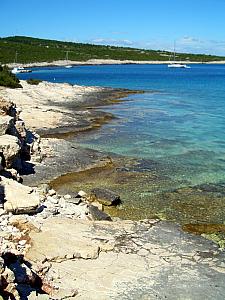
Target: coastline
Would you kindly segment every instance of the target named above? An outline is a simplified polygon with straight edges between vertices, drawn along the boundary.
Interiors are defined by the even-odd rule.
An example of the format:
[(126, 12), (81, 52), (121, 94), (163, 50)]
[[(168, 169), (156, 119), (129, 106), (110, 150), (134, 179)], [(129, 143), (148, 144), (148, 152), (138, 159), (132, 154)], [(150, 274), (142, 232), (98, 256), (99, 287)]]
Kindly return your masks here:
[[(143, 91), (95, 87), (88, 87), (58, 83), (43, 82), (36, 86), (28, 85), (25, 81), (21, 81), (23, 89), (12, 90), (8, 89), (2, 90), (2, 95), (7, 99), (17, 104), (21, 111), (21, 117), (30, 131), (34, 131), (41, 135), (41, 139), (44, 150), (44, 163), (36, 164), (34, 173), (29, 164), (25, 164), (23, 177), (24, 183), (33, 186), (37, 186), (43, 183), (53, 184), (54, 188), (61, 193), (65, 193), (64, 186), (70, 194), (75, 189), (85, 189), (90, 192), (90, 182), (94, 185), (100, 185), (119, 192), (124, 200), (125, 205), (118, 209), (105, 208), (111, 216), (136, 220), (147, 218), (160, 218), (176, 222), (183, 225), (196, 223), (196, 220), (208, 224), (222, 222), (215, 205), (211, 205), (211, 189), (209, 185), (207, 195), (203, 186), (188, 187), (189, 193), (187, 193), (186, 187), (181, 188), (168, 178), (164, 176), (164, 165), (156, 161), (128, 157), (90, 149), (86, 149), (76, 144), (76, 135), (81, 134), (86, 131), (97, 130), (104, 124), (115, 118), (113, 114), (102, 111), (100, 106), (111, 105), (125, 100), (119, 99), (134, 93), (143, 93)], [(208, 201), (201, 218), (195, 208), (196, 199), (200, 202)], [(183, 206), (181, 200), (183, 196), (191, 205)], [(218, 197), (214, 199), (220, 208), (222, 198)], [(83, 177), (82, 184), (76, 183), (76, 178)], [(110, 164), (110, 170), (103, 169)], [(161, 200), (167, 198), (166, 204)], [(145, 210), (141, 209), (145, 203)]]
[(23, 89), (12, 89), (4, 88), (0, 90), (1, 94), (5, 99), (14, 103), (21, 112), (21, 117), (29, 130), (34, 131), (40, 135), (45, 158), (44, 163), (36, 164), (34, 174), (29, 170), (30, 166), (25, 167), (23, 179), (24, 184), (32, 186), (37, 186), (43, 183), (48, 183), (57, 178), (68, 173), (82, 171), (96, 167), (103, 166), (111, 161), (109, 154), (93, 150), (80, 147), (73, 141), (70, 138), (86, 131), (96, 130), (104, 124), (116, 117), (112, 114), (101, 111), (101, 106), (111, 105), (119, 102), (128, 95), (138, 93), (143, 93), (143, 91), (132, 90), (113, 88), (91, 87), (72, 85), (65, 83), (56, 83), (42, 82), (35, 86), (27, 84), (23, 79), (21, 82)]
[[(21, 80), (22, 89), (14, 89), (4, 88), (0, 90), (1, 94), (5, 99), (14, 103), (21, 109), (21, 117), (25, 122), (28, 129), (33, 130), (43, 136), (63, 137), (87, 130), (97, 128), (114, 117), (112, 114), (102, 111), (99, 107), (104, 105), (108, 105), (119, 102), (121, 98), (128, 96), (129, 94), (140, 93), (144, 93), (141, 91), (113, 88), (91, 87), (72, 85), (65, 83), (58, 83), (42, 82), (35, 86), (28, 84), (25, 80)], [(38, 115), (38, 118), (33, 117)]]
[[(63, 196), (56, 194), (50, 190), (45, 194), (42, 206), (43, 210), (34, 215), (26, 215), (14, 216), (13, 222), (25, 226), (34, 228), (28, 230), (30, 247), (25, 257), (42, 284), (41, 288), (46, 294), (44, 299), (89, 299), (94, 300), (105, 299), (123, 299), (124, 295), (128, 295), (128, 299), (140, 299), (144, 297), (156, 298), (165, 296), (173, 300), (175, 287), (178, 298), (184, 298), (188, 294), (192, 296), (206, 293), (212, 298), (224, 295), (223, 274), (223, 265), (224, 255), (215, 244), (201, 237), (183, 232), (180, 226), (170, 222), (155, 220), (134, 221), (115, 218), (113, 222), (105, 221), (93, 221), (85, 212), (82, 220), (71, 213), (72, 210), (80, 209), (86, 205), (81, 196), (81, 203), (77, 205), (74, 198), (64, 197), (62, 207), (59, 212), (54, 211), (60, 206)], [(96, 167), (102, 168), (112, 165), (112, 158), (107, 153), (81, 148), (68, 141), (53, 138), (60, 133), (70, 132), (71, 128), (82, 127), (88, 130), (95, 127), (97, 122), (92, 113), (101, 105), (116, 103), (120, 97), (136, 91), (118, 90), (72, 86), (65, 84), (51, 84), (43, 82), (37, 87), (24, 85), (24, 90), (1, 89), (0, 94), (8, 100), (14, 101), (22, 110), (21, 115), (30, 130), (34, 130), (44, 134), (52, 134), (51, 138), (43, 138), (41, 146), (44, 152), (44, 158), (43, 162), (33, 164), (36, 172), (24, 174), (24, 184), (37, 186), (61, 175), (70, 172), (92, 169)], [(51, 215), (44, 216), (45, 207), (51, 202)], [(91, 123), (87, 125), (79, 123), (85, 119)], [(28, 294), (36, 295), (36, 286)], [(213, 290), (212, 285), (216, 279), (217, 288)], [(65, 215), (65, 201), (68, 201), (67, 211)], [(21, 283), (23, 291), (27, 278)], [(170, 282), (165, 282), (165, 275), (170, 278)], [(37, 299), (41, 299), (42, 294), (38, 294)], [(204, 278), (210, 273), (208, 281)], [(76, 108), (75, 121), (73, 116)], [(92, 99), (97, 100), (91, 104)], [(99, 113), (105, 117), (104, 112)], [(44, 89), (43, 93), (38, 89)], [(183, 278), (180, 274), (186, 274)]]
[[(54, 66), (60, 67), (68, 65), (77, 66), (99, 65), (110, 65), (135, 64), (139, 65), (146, 64), (157, 64), (169, 64), (172, 62), (170, 61), (145, 61), (123, 60), (117, 60), (97, 59), (91, 59), (87, 61), (73, 61), (61, 60), (49, 62), (45, 62), (23, 63), (17, 64), (19, 63), (9, 63), (6, 65), (10, 68), (12, 68), (20, 66), (27, 68), (34, 67), (56, 67)], [(225, 61), (214, 61), (208, 62), (186, 61), (177, 61), (177, 63), (184, 64), (225, 64)]]

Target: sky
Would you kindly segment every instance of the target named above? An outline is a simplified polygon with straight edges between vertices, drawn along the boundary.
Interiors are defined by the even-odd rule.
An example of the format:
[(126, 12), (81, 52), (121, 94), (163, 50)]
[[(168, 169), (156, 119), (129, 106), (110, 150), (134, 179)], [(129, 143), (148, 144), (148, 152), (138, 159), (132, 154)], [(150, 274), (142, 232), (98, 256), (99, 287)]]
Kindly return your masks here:
[(209, 54), (225, 55), (225, 0), (63, 0), (0, 0), (0, 37), (19, 35), (68, 41), (135, 47), (148, 49), (173, 50), (174, 40), (176, 43), (176, 52), (204, 53)]

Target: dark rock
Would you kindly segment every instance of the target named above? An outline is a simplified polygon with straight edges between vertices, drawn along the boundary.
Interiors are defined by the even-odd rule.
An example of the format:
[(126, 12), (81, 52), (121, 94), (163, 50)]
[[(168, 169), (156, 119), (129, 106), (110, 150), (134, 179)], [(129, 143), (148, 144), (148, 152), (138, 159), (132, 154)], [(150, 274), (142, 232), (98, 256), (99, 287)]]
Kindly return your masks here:
[(96, 206), (90, 205), (89, 207), (89, 211), (93, 219), (95, 220), (102, 221), (100, 220), (112, 221), (111, 217), (109, 215), (102, 211), (97, 208)]
[(93, 190), (92, 188), (91, 194), (90, 196), (92, 201), (94, 201), (96, 200), (102, 204), (107, 206), (116, 205), (120, 204), (121, 202), (120, 196), (114, 192), (110, 190), (102, 188), (94, 188)]

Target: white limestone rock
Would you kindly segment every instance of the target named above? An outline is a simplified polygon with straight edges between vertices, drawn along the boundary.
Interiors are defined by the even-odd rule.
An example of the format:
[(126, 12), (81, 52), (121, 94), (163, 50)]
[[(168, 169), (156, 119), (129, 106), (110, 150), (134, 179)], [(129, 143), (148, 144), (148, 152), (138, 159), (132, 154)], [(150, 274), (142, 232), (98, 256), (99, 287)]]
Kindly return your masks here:
[(4, 115), (2, 116), (1, 114), (0, 119), (0, 135), (2, 135), (6, 134), (7, 130), (11, 129), (9, 128), (12, 127), (14, 124), (14, 118), (10, 116), (6, 115)]
[(8, 212), (12, 212), (13, 214), (28, 213), (35, 212), (38, 207), (40, 203), (39, 196), (37, 192), (32, 188), (27, 186), (25, 186), (11, 179), (8, 179), (4, 177), (1, 177), (1, 183), (4, 189), (5, 201), (4, 206), (4, 210)]
[(21, 149), (21, 144), (18, 138), (17, 137), (6, 134), (1, 136), (0, 137), (0, 153), (2, 153), (5, 162), (5, 166), (8, 168), (10, 168), (11, 167), (13, 162), (19, 155), (19, 153)]

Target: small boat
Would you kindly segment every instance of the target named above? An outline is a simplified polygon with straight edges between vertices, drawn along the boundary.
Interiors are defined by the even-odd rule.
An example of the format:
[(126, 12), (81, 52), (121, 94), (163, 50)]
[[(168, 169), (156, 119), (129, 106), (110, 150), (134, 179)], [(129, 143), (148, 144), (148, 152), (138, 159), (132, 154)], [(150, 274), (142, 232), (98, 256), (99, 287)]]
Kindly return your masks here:
[(169, 66), (167, 67), (172, 68), (190, 68), (190, 66), (185, 65), (187, 64), (175, 63), (175, 62), (167, 65)]
[[(65, 59), (67, 62), (68, 64), (68, 55), (69, 51), (66, 51), (66, 58)], [(67, 64), (65, 67), (66, 68), (72, 68), (72, 65)]]
[[(31, 70), (27, 69), (23, 68), (25, 67), (17, 66), (19, 67), (14, 67), (11, 72), (11, 73), (15, 74), (22, 73), (28, 73), (32, 72)], [(17, 60), (18, 56), (18, 52), (16, 50), (15, 55), (14, 64), (18, 65)]]
[(184, 68), (188, 69), (191, 67), (185, 64), (176, 62), (175, 59), (176, 55), (175, 46), (175, 40), (174, 42), (174, 49), (173, 58), (173, 62), (169, 63), (168, 66), (170, 68)]
[(14, 67), (11, 72), (11, 73), (15, 74), (22, 73), (29, 73), (33, 71), (29, 69), (25, 69), (24, 67)]

